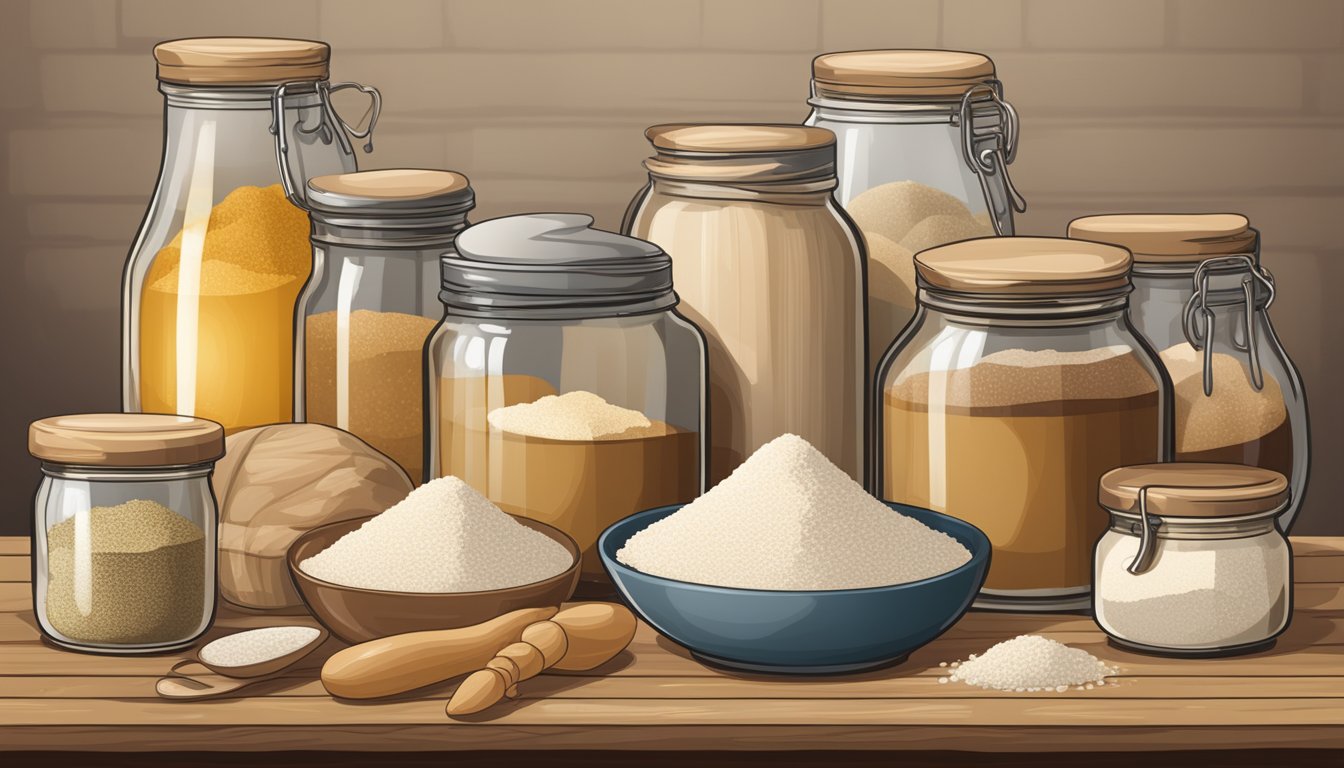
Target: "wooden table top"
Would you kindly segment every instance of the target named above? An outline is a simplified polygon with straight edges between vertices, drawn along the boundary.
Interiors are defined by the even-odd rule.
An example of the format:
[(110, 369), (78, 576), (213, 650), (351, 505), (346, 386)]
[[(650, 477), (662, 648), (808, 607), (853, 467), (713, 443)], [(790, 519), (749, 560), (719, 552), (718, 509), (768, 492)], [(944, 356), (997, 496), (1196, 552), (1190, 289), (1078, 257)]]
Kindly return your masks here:
[[(521, 698), (463, 722), (447, 719), (444, 709), (452, 683), (383, 703), (335, 701), (320, 686), (313, 663), (250, 689), (244, 697), (181, 703), (157, 698), (153, 685), (180, 656), (108, 657), (59, 651), (41, 641), (31, 609), (29, 545), (25, 538), (0, 538), (0, 750), (195, 751), (343, 750), (386, 751), (514, 749), (731, 750), (874, 749), (1000, 751), (1111, 751), (1205, 749), (1344, 749), (1344, 538), (1295, 538), (1295, 612), (1291, 626), (1271, 651), (1235, 658), (1181, 661), (1143, 656), (1111, 648), (1091, 619), (1081, 616), (1017, 615), (974, 612), (899, 667), (868, 674), (826, 679), (743, 678), (708, 669), (643, 625), (628, 651), (601, 669), (580, 675), (545, 675), (521, 685)], [(1089, 651), (1122, 671), (1114, 683), (1088, 691), (1012, 694), (938, 682), (940, 661), (952, 662), (1021, 633), (1039, 633)], [(224, 612), (207, 638), (276, 620)]]

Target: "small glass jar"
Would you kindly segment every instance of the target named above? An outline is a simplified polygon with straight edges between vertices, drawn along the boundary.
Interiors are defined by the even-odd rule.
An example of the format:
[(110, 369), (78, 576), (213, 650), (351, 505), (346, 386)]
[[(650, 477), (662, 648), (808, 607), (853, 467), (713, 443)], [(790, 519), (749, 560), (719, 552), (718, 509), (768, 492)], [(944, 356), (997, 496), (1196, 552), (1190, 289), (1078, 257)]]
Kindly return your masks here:
[(597, 537), (608, 525), (644, 509), (692, 501), (704, 488), (705, 345), (697, 328), (677, 313), (669, 257), (652, 244), (591, 228), (592, 217), (575, 214), (537, 214), (496, 219), (465, 229), (456, 240), (457, 253), (444, 257), (442, 298), (446, 314), (427, 345), (427, 434), (430, 477), (457, 475), (507, 512), (547, 522), (571, 535), (582, 549), (580, 595), (605, 598), (614, 594), (596, 551)]
[[(292, 179), (356, 170), (355, 156), (348, 134), (367, 138), (376, 120), (377, 92), (349, 83), (328, 82), (329, 46), (314, 41), (240, 38), (202, 38), (166, 42), (154, 47), (160, 90), (165, 97), (163, 162), (155, 191), (124, 270), (122, 302), (122, 406), (125, 411), (199, 416), (222, 423), (228, 432), (290, 420), (293, 414), (294, 326), (296, 300), (312, 269), (308, 216), (294, 204), (304, 189)], [(373, 96), (375, 108), (366, 130), (351, 130), (333, 109), (330, 94), (345, 88), (362, 88)]]
[(29, 452), (42, 461), (43, 478), (36, 495), (33, 537), (34, 609), (41, 632), (55, 644), (76, 650), (114, 654), (157, 653), (191, 646), (210, 626), (215, 609), (217, 508), (210, 482), (214, 462), (224, 454), (224, 433), (220, 424), (196, 418), (145, 414), (93, 414), (52, 417), (34, 422), (29, 429)]
[(868, 486), (867, 374), (863, 260), (859, 234), (835, 203), (835, 138), (829, 131), (792, 125), (728, 125), (657, 125), (645, 132), (657, 155), (645, 161), (650, 183), (630, 203), (623, 231), (656, 244), (671, 256), (682, 309), (708, 339), (710, 390), (710, 486), (720, 482), (759, 447), (786, 432), (802, 436), (857, 481)]
[(868, 272), (870, 359), (873, 366), (914, 313), (917, 284), (912, 259), (915, 252), (954, 241), (996, 234), (1014, 234), (1013, 210), (1024, 211), (1026, 206), (1007, 175), (1017, 150), (1018, 116), (1005, 97), (992, 60), (978, 53), (938, 50), (875, 50), (827, 53), (813, 60), (811, 112), (805, 123), (831, 130), (837, 136), (837, 199), (861, 230), (867, 245)]
[(1094, 610), (1097, 623), (1115, 644), (1137, 651), (1174, 656), (1221, 656), (1264, 651), (1288, 626), (1292, 612), (1291, 546), (1275, 521), (1288, 508), (1291, 494), (1288, 481), (1278, 472), (1243, 465), (1180, 462), (1118, 468), (1101, 477), (1099, 500), (1110, 516), (1110, 527), (1096, 544)]
[(1123, 248), (1063, 239), (1013, 237), (970, 240), (921, 252), (915, 258), (920, 280), (919, 309), (880, 367), (879, 458), (882, 498), (944, 512), (974, 524), (986, 533), (993, 547), (990, 569), (976, 606), (1009, 610), (1075, 610), (1087, 607), (1091, 580), (1092, 549), (1106, 522), (1095, 506), (1095, 487), (1103, 472), (1118, 466), (1168, 459), (1171, 423), (1168, 395), (1156, 357), (1135, 333), (1126, 315), (1131, 257)]
[(1279, 340), (1267, 313), (1277, 291), (1272, 275), (1260, 265), (1259, 234), (1240, 214), (1132, 214), (1092, 216), (1074, 220), (1069, 227), (1069, 237), (1116, 244), (1131, 249), (1135, 259), (1130, 313), (1137, 329), (1157, 350), (1173, 382), (1176, 425), (1175, 450), (1178, 461), (1238, 463), (1274, 470), (1290, 478), (1292, 498), (1278, 525), (1289, 532), (1305, 495), (1310, 463), (1310, 446), (1306, 397), (1302, 380)]
[(400, 169), (371, 171), (313, 178), (308, 184), (307, 205), (312, 223), (314, 271), (301, 299), (300, 328), (296, 334), (296, 420), (325, 424), (351, 432), (396, 461), (416, 483), (424, 480), (423, 368), (425, 343), (443, 312), (438, 300), (441, 258), (453, 252), (452, 240), (463, 228), (475, 197), (466, 177), (449, 171)]

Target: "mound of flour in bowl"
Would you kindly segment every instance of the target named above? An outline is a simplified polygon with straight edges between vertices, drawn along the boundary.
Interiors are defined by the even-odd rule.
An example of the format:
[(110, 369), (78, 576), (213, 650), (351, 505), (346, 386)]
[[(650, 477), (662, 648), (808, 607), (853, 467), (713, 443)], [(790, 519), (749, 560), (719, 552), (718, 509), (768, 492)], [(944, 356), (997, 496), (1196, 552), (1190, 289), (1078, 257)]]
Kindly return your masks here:
[(788, 433), (764, 445), (730, 475), (702, 497), (632, 536), (616, 556), (622, 564), (652, 575), (708, 585), (771, 590), (827, 590), (876, 587), (916, 581), (953, 570), (970, 560), (970, 552), (958, 541), (892, 509), (874, 498), (804, 439)]
[(543, 533), (520, 524), (459, 478), (451, 476), (436, 479), (412, 491), (406, 498), (344, 536), (324, 550), (300, 562), (299, 569), (313, 577), (344, 586), (402, 592), (451, 593), (500, 589), (538, 582), (563, 572), (574, 563), (569, 550)]

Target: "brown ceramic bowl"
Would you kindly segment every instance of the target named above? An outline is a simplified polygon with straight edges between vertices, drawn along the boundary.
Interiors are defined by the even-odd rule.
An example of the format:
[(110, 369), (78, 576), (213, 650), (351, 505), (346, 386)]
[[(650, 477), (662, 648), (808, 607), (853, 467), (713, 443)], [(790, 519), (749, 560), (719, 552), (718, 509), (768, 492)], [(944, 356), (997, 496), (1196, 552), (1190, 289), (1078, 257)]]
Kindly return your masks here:
[(367, 516), (321, 526), (302, 534), (288, 549), (287, 560), (292, 578), (301, 596), (316, 618), (338, 638), (352, 644), (408, 632), (457, 628), (479, 624), (520, 608), (557, 606), (571, 597), (578, 583), (580, 572), (580, 550), (572, 538), (555, 528), (528, 518), (513, 516), (519, 523), (543, 533), (565, 546), (573, 558), (573, 564), (564, 572), (539, 582), (498, 590), (458, 593), (412, 593), (350, 587), (315, 578), (297, 567), (300, 562), (325, 549), (345, 534), (359, 527), (373, 516)]

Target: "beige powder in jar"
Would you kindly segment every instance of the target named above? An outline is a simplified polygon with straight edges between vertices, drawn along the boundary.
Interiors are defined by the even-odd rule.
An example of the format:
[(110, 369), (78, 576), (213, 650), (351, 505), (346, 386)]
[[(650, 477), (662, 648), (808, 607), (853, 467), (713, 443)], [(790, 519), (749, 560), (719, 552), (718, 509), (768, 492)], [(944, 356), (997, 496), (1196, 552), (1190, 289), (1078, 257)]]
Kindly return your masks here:
[(94, 507), (52, 526), (47, 532), (46, 619), (57, 632), (72, 640), (97, 644), (157, 644), (189, 639), (200, 628), (212, 598), (206, 598), (206, 567), (205, 534), (198, 525), (155, 501), (138, 499), (110, 507)]
[(406, 313), (357, 310), (349, 314), (349, 359), (347, 372), (348, 410), (342, 417), (338, 395), (341, 373), (338, 367), (338, 312), (331, 311), (310, 315), (305, 321), (305, 420), (348, 430), (397, 462), (416, 483), (423, 476), (422, 369), (424, 342), (436, 324), (436, 320)]

